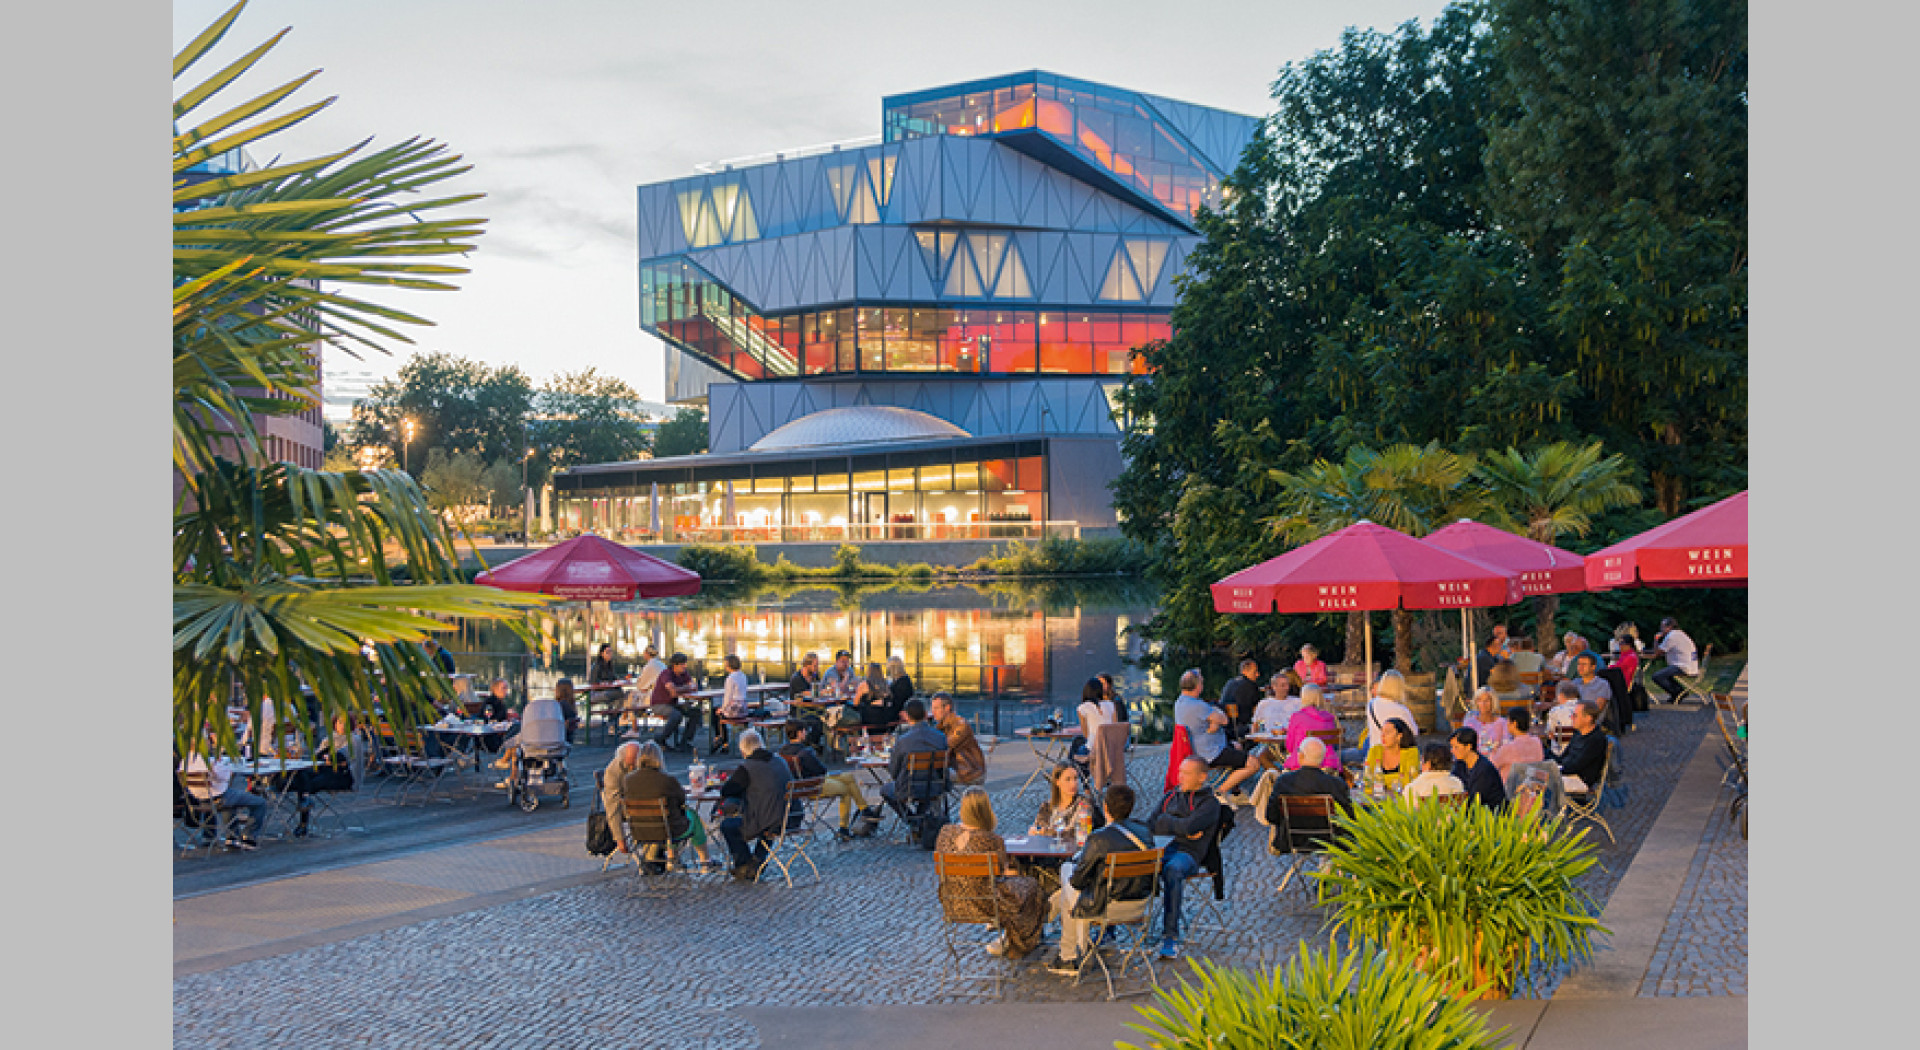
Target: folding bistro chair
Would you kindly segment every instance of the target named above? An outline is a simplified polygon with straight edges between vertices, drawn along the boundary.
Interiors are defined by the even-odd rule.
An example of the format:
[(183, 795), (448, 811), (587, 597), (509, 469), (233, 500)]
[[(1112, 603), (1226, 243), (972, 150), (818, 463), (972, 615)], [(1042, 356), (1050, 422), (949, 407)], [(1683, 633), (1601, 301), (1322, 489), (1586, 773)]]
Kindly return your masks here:
[(894, 815), (897, 830), (902, 833), (903, 841), (910, 843), (918, 836), (922, 819), (933, 814), (937, 803), (939, 816), (947, 820), (950, 815), (947, 803), (949, 753), (945, 750), (909, 754), (906, 758), (907, 798), (897, 800), (910, 816), (902, 820), (898, 811), (890, 808)]
[[(1271, 797), (1279, 803), (1281, 824), (1273, 828), (1268, 839), (1268, 850), (1270, 854), (1287, 858), (1285, 873), (1275, 892), (1283, 893), (1301, 867), (1304, 858), (1314, 855), (1324, 856), (1324, 851), (1339, 834), (1332, 820), (1338, 811), (1336, 802), (1331, 795), (1292, 795), (1276, 794)], [(1309, 884), (1303, 876), (1301, 886), (1311, 895)]]
[[(1735, 734), (1735, 727), (1739, 725), (1738, 715), (1730, 713), (1731, 703), (1723, 694), (1715, 694), (1716, 723), (1721, 733), (1726, 754), (1726, 765), (1721, 782), (1722, 786), (1732, 785), (1744, 792), (1747, 780), (1747, 755), (1743, 743)], [(1721, 706), (1723, 702), (1727, 705), (1724, 711)]]
[[(648, 891), (656, 879), (683, 871), (679, 861), (679, 852), (682, 842), (674, 839), (668, 815), (668, 802), (664, 799), (626, 799), (624, 816), (628, 844), (632, 850), (633, 883), (626, 897), (656, 896)], [(659, 863), (665, 868), (658, 876), (648, 870), (651, 863)], [(647, 857), (648, 851), (657, 851), (658, 860), (650, 862)]]
[(1675, 681), (1680, 687), (1679, 695), (1670, 694), (1667, 699), (1672, 703), (1686, 702), (1690, 700), (1705, 704), (1714, 702), (1711, 691), (1712, 681), (1709, 668), (1713, 647), (1710, 642), (1700, 651), (1698, 662), (1699, 673), (1693, 676), (1681, 675), (1676, 676)]
[[(440, 780), (455, 763), (453, 759), (444, 757), (428, 757), (420, 731), (396, 727), (386, 721), (375, 725), (376, 738), (380, 740), (381, 760), (389, 778), (380, 790), (398, 784), (399, 788), (396, 802), (403, 805), (415, 784), (426, 784), (426, 793), (422, 801), (434, 801), (434, 790)], [(451, 804), (452, 800), (444, 797), (438, 800)]]
[(787, 816), (778, 832), (769, 845), (768, 852), (756, 872), (756, 882), (771, 869), (778, 867), (789, 889), (793, 887), (792, 868), (803, 859), (812, 871), (814, 882), (822, 881), (817, 867), (806, 850), (813, 835), (813, 809), (820, 801), (824, 777), (789, 780), (786, 789)]
[[(183, 857), (204, 846), (209, 856), (223, 847), (231, 835), (236, 816), (234, 811), (222, 808), (211, 794), (211, 774), (204, 771), (182, 771), (175, 774), (176, 843)], [(195, 795), (196, 790), (207, 793), (205, 798)]]
[(979, 936), (967, 937), (964, 927), (977, 926), (989, 932), (1005, 930), (996, 886), (999, 870), (997, 853), (935, 852), (936, 890), (940, 902), (943, 943), (948, 955), (949, 969), (945, 976), (954, 981), (992, 981), (996, 996), (1005, 978), (1004, 973), (970, 974), (963, 972), (964, 959), (976, 955), (971, 949), (980, 947)]
[[(1080, 954), (1075, 979), (1076, 987), (1085, 973), (1090, 959), (1098, 963), (1105, 981), (1109, 1001), (1125, 995), (1146, 994), (1146, 987), (1125, 993), (1116, 993), (1115, 978), (1123, 980), (1137, 961), (1145, 968), (1148, 985), (1157, 991), (1158, 986), (1151, 947), (1151, 932), (1157, 904), (1163, 849), (1111, 852), (1104, 858), (1102, 878), (1105, 884), (1106, 909), (1089, 922), (1088, 949)], [(1137, 879), (1147, 879), (1157, 890), (1141, 901), (1116, 901), (1114, 894), (1116, 884)], [(1118, 968), (1109, 967), (1102, 944), (1109, 929), (1116, 935), (1112, 947), (1120, 951)]]
[(1599, 812), (1613, 763), (1613, 746), (1610, 739), (1607, 748), (1607, 762), (1603, 764), (1599, 784), (1587, 784), (1588, 790), (1583, 797), (1570, 792), (1565, 795), (1564, 813), (1569, 828), (1583, 820), (1598, 824), (1607, 835), (1610, 843), (1618, 843), (1605, 818)]

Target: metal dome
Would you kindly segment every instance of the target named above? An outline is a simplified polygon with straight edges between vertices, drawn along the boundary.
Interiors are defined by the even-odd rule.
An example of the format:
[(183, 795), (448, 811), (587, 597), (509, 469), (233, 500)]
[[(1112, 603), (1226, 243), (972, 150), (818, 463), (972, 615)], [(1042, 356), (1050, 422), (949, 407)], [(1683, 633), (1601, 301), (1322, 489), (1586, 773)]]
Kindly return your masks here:
[(831, 446), (960, 438), (971, 437), (968, 432), (944, 420), (920, 411), (890, 406), (865, 405), (827, 409), (807, 415), (776, 428), (751, 445), (751, 452), (769, 452)]

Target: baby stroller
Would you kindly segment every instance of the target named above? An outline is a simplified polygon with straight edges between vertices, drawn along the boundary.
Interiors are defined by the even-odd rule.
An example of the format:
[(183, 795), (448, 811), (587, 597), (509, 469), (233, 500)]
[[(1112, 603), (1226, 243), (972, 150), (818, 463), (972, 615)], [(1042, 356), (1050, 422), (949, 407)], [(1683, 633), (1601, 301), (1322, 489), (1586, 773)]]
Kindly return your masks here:
[(513, 765), (506, 778), (510, 805), (517, 805), (525, 812), (535, 812), (543, 798), (558, 798), (563, 809), (570, 807), (570, 786), (565, 760), (570, 748), (566, 743), (523, 745), (517, 748)]

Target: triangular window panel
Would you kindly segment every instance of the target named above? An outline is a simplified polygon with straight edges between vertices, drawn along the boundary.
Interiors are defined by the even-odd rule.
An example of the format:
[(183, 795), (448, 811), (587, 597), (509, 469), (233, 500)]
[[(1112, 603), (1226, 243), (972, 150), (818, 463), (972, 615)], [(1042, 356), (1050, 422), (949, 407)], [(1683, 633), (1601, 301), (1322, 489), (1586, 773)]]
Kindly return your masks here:
[(1134, 274), (1133, 269), (1120, 245), (1116, 245), (1114, 253), (1110, 260), (1099, 294), (1101, 300), (1136, 301), (1142, 298), (1138, 282)]
[(867, 173), (859, 169), (854, 169), (852, 190), (846, 212), (846, 221), (850, 223), (865, 224), (877, 223), (880, 219), (878, 204), (875, 199), (873, 184)]
[(941, 239), (953, 238), (957, 241), (964, 240), (964, 245), (949, 255), (947, 260), (948, 268), (943, 291), (946, 295), (966, 297), (978, 297), (985, 294), (986, 283), (982, 280), (975, 259), (980, 249), (975, 245), (973, 237), (967, 236), (963, 238), (950, 234), (943, 234)]
[(1167, 254), (1168, 244), (1163, 241), (1136, 241), (1128, 240), (1125, 245), (1133, 268), (1138, 277), (1143, 298), (1150, 296)]
[(833, 165), (826, 168), (838, 219), (843, 222), (847, 221), (849, 200), (854, 180), (855, 168), (851, 165)]
[(1016, 243), (1009, 243), (1003, 259), (999, 275), (996, 281), (993, 294), (997, 297), (1012, 298), (1030, 298), (1032, 293), (1020, 251)]
[(915, 230), (915, 237), (920, 247), (922, 260), (925, 264), (930, 281), (937, 286), (942, 281), (942, 257), (939, 244), (939, 236), (935, 231)]
[(884, 208), (889, 202), (897, 163), (897, 155), (890, 154), (872, 158), (868, 160), (869, 180), (875, 190), (879, 206)]
[(678, 209), (684, 236), (689, 245), (697, 247), (704, 245), (696, 240), (696, 231), (703, 198), (703, 192), (696, 189), (679, 192), (677, 198)]

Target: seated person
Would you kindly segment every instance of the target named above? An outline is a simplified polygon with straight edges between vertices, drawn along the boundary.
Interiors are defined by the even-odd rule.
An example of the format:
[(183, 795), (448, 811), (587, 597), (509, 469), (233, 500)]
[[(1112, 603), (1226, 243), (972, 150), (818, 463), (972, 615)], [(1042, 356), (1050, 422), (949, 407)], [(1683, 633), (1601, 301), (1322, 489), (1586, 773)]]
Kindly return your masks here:
[(899, 722), (901, 711), (893, 706), (890, 698), (883, 688), (875, 688), (868, 680), (860, 679), (854, 684), (852, 705), (859, 715), (861, 724), (869, 740), (882, 736)]
[(841, 702), (848, 702), (853, 696), (859, 675), (853, 670), (851, 653), (846, 650), (839, 650), (835, 655), (835, 662), (820, 678), (820, 690), (826, 697)]
[(768, 853), (768, 842), (786, 826), (788, 816), (786, 788), (792, 778), (787, 764), (765, 748), (759, 731), (750, 729), (740, 734), (739, 745), (744, 760), (730, 774), (720, 788), (722, 799), (733, 801), (732, 812), (721, 821), (720, 829), (732, 857), (732, 876), (739, 881), (754, 881)]
[(1490, 671), (1486, 680), (1486, 686), (1491, 689), (1501, 703), (1508, 706), (1531, 699), (1530, 689), (1519, 677), (1520, 673), (1513, 659), (1505, 659), (1496, 663)]
[(1255, 731), (1268, 735), (1283, 735), (1290, 718), (1301, 706), (1299, 692), (1302, 686), (1299, 676), (1290, 670), (1284, 670), (1273, 675), (1269, 682), (1268, 692), (1254, 708), (1252, 720)]
[(1462, 720), (1461, 725), (1475, 730), (1483, 753), (1493, 757), (1512, 738), (1512, 729), (1508, 720), (1500, 713), (1498, 697), (1490, 687), (1482, 686), (1473, 694), (1472, 709)]
[[(1311, 731), (1340, 730), (1338, 719), (1328, 710), (1323, 691), (1318, 687), (1310, 684), (1302, 687), (1299, 708), (1289, 720), (1285, 740), (1285, 769), (1299, 769), (1299, 750)], [(1337, 771), (1341, 768), (1342, 759), (1339, 753), (1329, 749), (1324, 760), (1325, 767)], [(1365, 760), (1362, 754), (1357, 760)]]
[(1389, 718), (1381, 730), (1381, 745), (1369, 748), (1363, 769), (1367, 777), (1387, 785), (1390, 791), (1397, 793), (1415, 778), (1419, 772), (1420, 754), (1416, 735), (1407, 723), (1397, 718)]
[(1285, 825), (1279, 804), (1272, 801), (1272, 795), (1331, 795), (1344, 811), (1351, 814), (1351, 795), (1348, 787), (1341, 777), (1327, 773), (1323, 767), (1331, 753), (1324, 742), (1316, 738), (1307, 738), (1300, 747), (1298, 768), (1279, 775), (1274, 782), (1265, 815), (1268, 823), (1278, 830)]
[(559, 705), (565, 719), (569, 742), (575, 731), (580, 727), (580, 722), (574, 684), (571, 679), (563, 677), (556, 682), (554, 690), (554, 699)]
[(1600, 783), (1606, 769), (1608, 740), (1598, 724), (1600, 716), (1597, 706), (1590, 702), (1582, 702), (1577, 705), (1573, 717), (1573, 724), (1576, 734), (1562, 750), (1549, 756), (1557, 761), (1563, 776), (1577, 776), (1591, 789)]
[[(1002, 926), (1001, 935), (987, 946), (987, 953), (1020, 959), (1041, 945), (1047, 904), (1037, 880), (1013, 870), (1006, 855), (1004, 840), (995, 830), (996, 820), (986, 791), (976, 786), (965, 791), (959, 806), (959, 821), (942, 827), (934, 849), (946, 853), (987, 853), (995, 855), (999, 875), (991, 886)], [(951, 906), (957, 918), (987, 920), (994, 917), (981, 903), (959, 900)], [(967, 896), (985, 896), (986, 887), (942, 884), (937, 889), (943, 898), (954, 891)]]
[(1585, 638), (1573, 632), (1566, 632), (1563, 636), (1563, 648), (1547, 661), (1544, 669), (1550, 674), (1556, 677), (1568, 677), (1575, 673), (1577, 656), (1590, 648)]
[(1512, 739), (1491, 757), (1504, 780), (1515, 764), (1543, 761), (1545, 757), (1542, 741), (1530, 731), (1533, 718), (1525, 705), (1518, 705), (1508, 709), (1506, 717), (1514, 732)]
[[(1174, 836), (1164, 856), (1161, 875), (1162, 893), (1162, 941), (1159, 956), (1168, 959), (1179, 957), (1181, 909), (1186, 878), (1205, 867), (1209, 853), (1219, 856), (1214, 849), (1223, 810), (1216, 797), (1205, 790), (1209, 765), (1197, 755), (1184, 759), (1179, 767), (1176, 790), (1167, 794), (1148, 824), (1154, 834)], [(1188, 671), (1193, 678), (1194, 699), (1198, 700), (1198, 672)]]
[(686, 720), (681, 708), (682, 698), (696, 690), (688, 664), (688, 657), (683, 653), (675, 652), (666, 669), (656, 677), (647, 701), (652, 714), (665, 720), (663, 726), (653, 740), (663, 748), (684, 747), (691, 749), (693, 736), (697, 731), (697, 724), (683, 735), (681, 729)]
[[(836, 834), (841, 839), (870, 836), (877, 828), (881, 812), (879, 804), (869, 805), (854, 772), (830, 774), (816, 752), (807, 742), (809, 730), (804, 724), (790, 723), (787, 729), (789, 740), (779, 753), (797, 777), (804, 779), (818, 777), (823, 778), (821, 796), (839, 799), (839, 824)], [(849, 826), (856, 806), (862, 818), (859, 827)]]
[(1650, 675), (1651, 681), (1666, 693), (1669, 701), (1677, 701), (1685, 692), (1679, 681), (1682, 676), (1692, 678), (1700, 674), (1697, 648), (1688, 634), (1680, 629), (1674, 617), (1665, 617), (1661, 621), (1653, 643), (1665, 659), (1665, 666)]
[[(519, 727), (503, 741), (501, 758), (494, 764), (501, 768), (511, 768), (523, 751), (530, 755), (542, 757), (564, 756), (569, 749), (564, 715), (557, 701), (550, 697), (537, 699), (528, 704), (521, 717)], [(508, 786), (504, 780), (494, 786), (500, 789)]]
[(1423, 770), (1400, 795), (1409, 805), (1416, 805), (1429, 795), (1464, 795), (1467, 789), (1451, 771), (1454, 759), (1449, 746), (1435, 743), (1427, 746), (1423, 752)]
[(496, 678), (491, 682), (488, 694), (481, 699), (485, 709), (485, 717), (490, 721), (499, 722), (511, 719), (509, 686), (505, 678)]
[(1557, 703), (1546, 714), (1546, 723), (1549, 730), (1572, 726), (1574, 713), (1581, 700), (1578, 684), (1570, 680), (1562, 680), (1555, 688)]
[(949, 765), (958, 784), (970, 786), (980, 784), (984, 779), (986, 772), (986, 757), (970, 724), (955, 711), (952, 696), (945, 692), (936, 692), (931, 698), (930, 714), (934, 726), (948, 741)]
[(1325, 663), (1321, 660), (1316, 646), (1309, 644), (1301, 647), (1299, 660), (1295, 662), (1292, 669), (1304, 684), (1324, 686), (1328, 683), (1328, 673)]
[[(908, 700), (902, 713), (907, 726), (895, 742), (889, 764), (890, 782), (882, 787), (882, 797), (902, 819), (911, 819), (913, 815), (909, 802), (911, 792), (907, 758), (916, 753), (948, 751), (948, 743), (944, 735), (926, 721), (925, 705), (918, 699)], [(944, 782), (920, 788), (918, 797), (911, 797), (911, 802), (924, 802), (944, 790)]]
[(1216, 791), (1217, 798), (1224, 802), (1232, 798), (1238, 786), (1259, 771), (1260, 767), (1243, 751), (1229, 744), (1225, 728), (1231, 723), (1226, 713), (1200, 696), (1204, 678), (1197, 669), (1189, 669), (1180, 678), (1180, 694), (1174, 705), (1174, 719), (1177, 724), (1186, 728), (1193, 753), (1210, 767), (1232, 770)]
[(1139, 878), (1113, 885), (1114, 899), (1108, 899), (1104, 863), (1109, 854), (1153, 849), (1153, 841), (1146, 827), (1130, 818), (1137, 799), (1132, 787), (1119, 784), (1106, 790), (1100, 828), (1088, 837), (1075, 859), (1061, 867), (1061, 887), (1051, 898), (1052, 911), (1061, 924), (1060, 949), (1045, 966), (1050, 973), (1077, 974), (1082, 953), (1088, 950), (1090, 919), (1102, 916), (1117, 920), (1138, 919), (1150, 907), (1155, 888), (1151, 878)]
[[(620, 788), (623, 800), (647, 801), (656, 799), (665, 801), (669, 828), (674, 843), (691, 842), (702, 870), (710, 864), (705, 825), (687, 802), (685, 790), (678, 780), (664, 771), (664, 754), (656, 742), (630, 743), (622, 744), (622, 749), (635, 748), (634, 768), (623, 776)], [(621, 852), (630, 851), (634, 845), (628, 838), (624, 820), (617, 823), (620, 830)], [(656, 846), (649, 849), (644, 861), (665, 863)], [(618, 813), (625, 814), (624, 801)]]
[(1450, 745), (1455, 761), (1450, 772), (1482, 805), (1495, 809), (1504, 805), (1506, 799), (1504, 783), (1493, 763), (1480, 754), (1477, 747), (1477, 735), (1473, 729), (1464, 727), (1455, 731), (1451, 738)]
[(818, 668), (818, 656), (814, 653), (808, 653), (803, 656), (789, 683), (789, 699), (797, 700), (809, 697), (817, 688), (820, 680)]
[[(600, 775), (601, 802), (610, 827), (618, 827), (625, 813), (623, 787), (624, 778), (637, 767), (639, 744), (628, 740), (618, 746), (609, 762)], [(616, 832), (616, 852), (623, 853), (629, 852), (622, 836)]]
[(709, 705), (708, 712), (710, 755), (720, 755), (725, 749), (727, 732), (723, 719), (747, 719), (749, 712), (748, 695), (747, 691), (749, 683), (738, 654), (729, 653), (723, 658), (727, 672), (723, 685), (723, 696), (718, 704)]
[[(1039, 835), (1060, 836), (1071, 831), (1081, 796), (1079, 792), (1080, 776), (1071, 764), (1062, 763), (1056, 765), (1049, 778), (1049, 796), (1040, 806), (1029, 833)], [(1104, 818), (1098, 807), (1090, 801), (1094, 829), (1103, 826)]]
[[(257, 849), (257, 837), (265, 823), (268, 805), (265, 799), (246, 790), (244, 778), (236, 778), (233, 773), (233, 763), (223, 755), (208, 762), (202, 753), (194, 752), (179, 767), (182, 772), (208, 774), (208, 782), (205, 788), (195, 785), (191, 789), (196, 798), (213, 801), (218, 809), (238, 812), (245, 817), (245, 831), (235, 831), (225, 845), (230, 849), (249, 851)], [(213, 751), (217, 744), (210, 736), (203, 746), (204, 751)]]
[(1245, 735), (1252, 723), (1254, 710), (1261, 696), (1257, 661), (1250, 657), (1242, 660), (1238, 666), (1238, 673), (1227, 682), (1221, 693), (1219, 705), (1227, 714), (1238, 735)]

